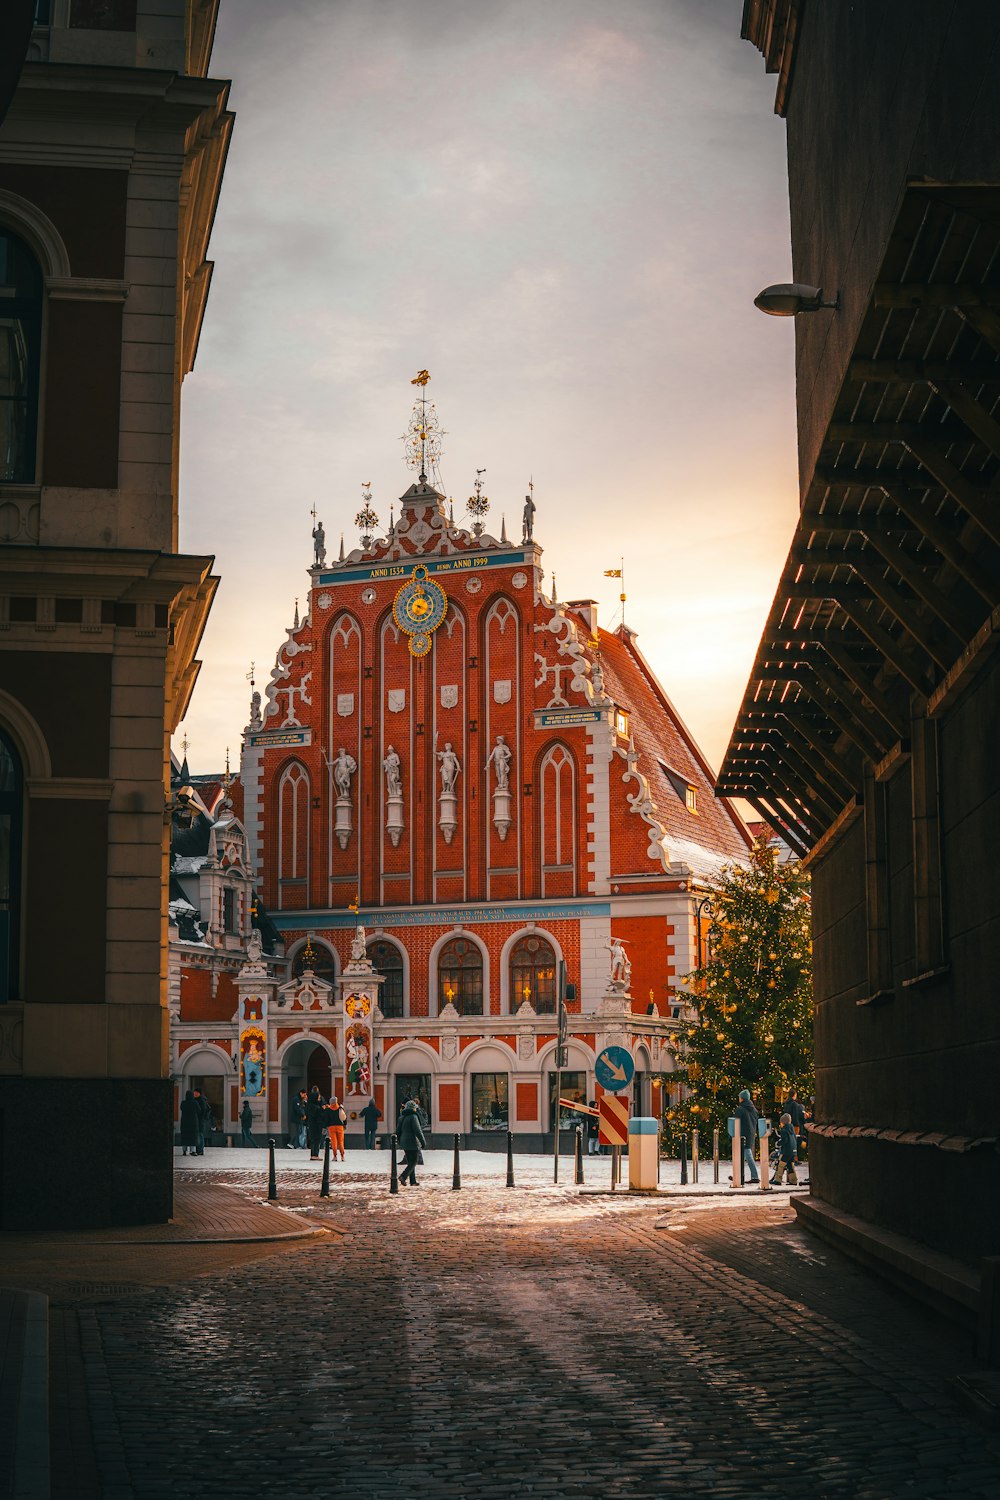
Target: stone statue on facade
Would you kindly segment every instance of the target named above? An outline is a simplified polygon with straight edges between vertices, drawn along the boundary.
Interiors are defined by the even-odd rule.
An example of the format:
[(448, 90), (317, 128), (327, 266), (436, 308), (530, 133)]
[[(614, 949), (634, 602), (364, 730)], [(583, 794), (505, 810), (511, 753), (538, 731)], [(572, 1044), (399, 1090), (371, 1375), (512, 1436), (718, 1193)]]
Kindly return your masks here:
[(321, 521), (317, 523), (312, 532), (314, 544), (314, 566), (322, 566), (326, 561), (325, 532)]
[(612, 984), (620, 984), (627, 990), (631, 976), (631, 963), (625, 951), (625, 941), (617, 937), (612, 937), (604, 946), (608, 949), (611, 955), (611, 963), (610, 980)]
[(386, 780), (386, 788), (387, 796), (391, 798), (402, 796), (401, 764), (399, 754), (394, 750), (393, 745), (389, 745), (383, 763)]
[(247, 942), (246, 949), (247, 956), (251, 963), (259, 963), (262, 957), (262, 942), (261, 933), (258, 928), (254, 927), (251, 931)]
[(336, 758), (333, 763), (333, 775), (338, 794), (342, 797), (349, 797), (351, 788), (351, 778), (357, 769), (357, 763), (346, 751), (345, 747), (340, 747)]
[(512, 757), (510, 748), (506, 743), (504, 736), (498, 735), (493, 749), (487, 759), (486, 768), (493, 764), (496, 780), (496, 788), (499, 792), (508, 790), (509, 784), (509, 769)]
[(444, 750), (436, 753), (440, 764), (440, 770), (443, 794), (454, 794), (458, 775), (461, 771), (461, 766), (457, 755), (453, 750), (451, 742), (446, 742)]
[(525, 497), (523, 513), (522, 543), (530, 542), (533, 538), (533, 523), (536, 508), (531, 493)]
[(251, 707), (249, 727), (251, 732), (258, 731), (262, 728), (261, 701), (261, 696), (260, 692), (255, 690), (252, 694), (251, 699)]
[(366, 932), (364, 926), (358, 922), (351, 945), (351, 963), (367, 962), (367, 945)]

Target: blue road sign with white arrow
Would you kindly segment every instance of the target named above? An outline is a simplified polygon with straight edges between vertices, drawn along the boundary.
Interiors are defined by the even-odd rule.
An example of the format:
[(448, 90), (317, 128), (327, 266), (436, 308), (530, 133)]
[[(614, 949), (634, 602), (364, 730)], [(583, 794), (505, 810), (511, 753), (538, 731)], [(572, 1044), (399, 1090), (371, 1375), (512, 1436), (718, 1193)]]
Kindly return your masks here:
[(613, 1045), (606, 1048), (600, 1053), (595, 1062), (595, 1077), (598, 1084), (606, 1091), (619, 1092), (627, 1088), (635, 1073), (635, 1064), (631, 1055), (625, 1048)]

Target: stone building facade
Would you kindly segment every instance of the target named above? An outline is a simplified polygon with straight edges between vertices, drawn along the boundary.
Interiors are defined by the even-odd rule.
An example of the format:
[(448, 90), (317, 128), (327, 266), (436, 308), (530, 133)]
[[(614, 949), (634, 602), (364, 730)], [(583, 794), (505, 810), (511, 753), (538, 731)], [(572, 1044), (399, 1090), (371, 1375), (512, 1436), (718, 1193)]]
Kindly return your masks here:
[[(168, 741), (187, 704), (198, 669), (195, 654), (217, 581), (209, 557), (184, 556), (178, 548), (178, 426), (181, 381), (194, 362), (211, 272), (207, 246), (229, 138), (228, 85), (207, 76), (217, 6), (209, 0), (131, 0), (98, 5), (53, 0), (39, 8), (24, 67), (0, 133), (0, 715), (0, 1096), (4, 1222), (8, 1225), (101, 1223), (167, 1218), (171, 1210), (166, 901)], [(58, 1094), (63, 1120), (58, 1175), (37, 1172), (38, 1098)]]

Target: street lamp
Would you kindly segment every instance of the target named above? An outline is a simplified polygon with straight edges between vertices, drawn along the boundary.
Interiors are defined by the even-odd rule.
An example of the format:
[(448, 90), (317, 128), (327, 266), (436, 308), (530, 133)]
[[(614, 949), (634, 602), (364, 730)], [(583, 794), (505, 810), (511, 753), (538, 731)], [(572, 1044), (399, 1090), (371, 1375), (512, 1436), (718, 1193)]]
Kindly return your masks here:
[(833, 301), (823, 299), (823, 289), (799, 283), (773, 284), (762, 290), (754, 300), (754, 305), (761, 311), (773, 316), (793, 317), (801, 313), (818, 311), (822, 309), (839, 310), (840, 304), (839, 291)]
[(697, 954), (698, 960), (697, 965), (699, 969), (703, 966), (704, 958), (704, 949), (702, 933), (702, 914), (706, 912), (710, 920), (715, 915), (710, 893), (697, 902), (695, 910), (696, 924)]

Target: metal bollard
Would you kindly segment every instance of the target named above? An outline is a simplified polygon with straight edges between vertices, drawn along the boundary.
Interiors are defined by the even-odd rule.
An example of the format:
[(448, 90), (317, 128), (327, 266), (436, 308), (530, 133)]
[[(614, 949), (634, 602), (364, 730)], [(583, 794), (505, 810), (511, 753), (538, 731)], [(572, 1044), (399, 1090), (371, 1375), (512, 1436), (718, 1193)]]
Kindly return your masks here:
[(268, 1142), (269, 1150), (268, 1201), (274, 1201), (278, 1197), (276, 1181), (275, 1152), (275, 1139), (270, 1137)]
[(514, 1174), (512, 1143), (513, 1139), (513, 1135), (512, 1131), (508, 1129), (507, 1134), (507, 1168), (506, 1187), (511, 1188), (515, 1187)]
[(681, 1139), (680, 1172), (680, 1181), (681, 1185), (687, 1185), (688, 1181), (687, 1150), (687, 1134), (682, 1132)]
[(692, 1183), (698, 1183), (699, 1179), (699, 1132), (696, 1128), (692, 1134)]
[(453, 1174), (452, 1189), (456, 1190), (461, 1188), (460, 1162), (460, 1134), (454, 1133), (454, 1151)]
[(391, 1137), (391, 1151), (390, 1194), (398, 1194), (399, 1188), (397, 1158), (397, 1137), (395, 1133)]
[(770, 1130), (765, 1128), (765, 1132), (760, 1138), (760, 1191), (767, 1191), (771, 1190), (770, 1173)]
[(584, 1182), (584, 1177), (582, 1143), (582, 1131), (578, 1128), (575, 1134), (575, 1185), (582, 1185)]
[(719, 1179), (719, 1130), (717, 1127), (713, 1129), (713, 1155), (714, 1183), (718, 1185)]
[(320, 1197), (330, 1197), (330, 1168), (331, 1146), (329, 1134), (327, 1134), (325, 1141)]
[(731, 1185), (734, 1190), (743, 1187), (743, 1171), (742, 1150), (739, 1124), (737, 1120), (732, 1142), (732, 1172)]

